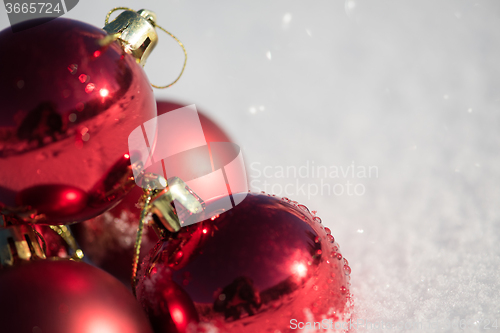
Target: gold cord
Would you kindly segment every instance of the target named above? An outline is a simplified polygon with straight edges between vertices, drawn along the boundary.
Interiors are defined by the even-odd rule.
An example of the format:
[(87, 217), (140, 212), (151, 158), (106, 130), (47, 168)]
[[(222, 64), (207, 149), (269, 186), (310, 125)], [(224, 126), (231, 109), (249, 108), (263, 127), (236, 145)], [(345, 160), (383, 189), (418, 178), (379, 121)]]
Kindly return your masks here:
[(47, 255), (47, 248), (45, 240), (43, 236), (34, 228), (33, 229), (33, 230), (37, 236), (42, 242), (43, 246), (43, 251), (44, 255)]
[(149, 207), (152, 197), (153, 191), (150, 189), (144, 189), (144, 193), (142, 199), (144, 201), (144, 205), (142, 209), (137, 232), (136, 239), (134, 246), (134, 254), (132, 266), (131, 285), (134, 296), (136, 296), (137, 271), (142, 241), (142, 238), (145, 221), (146, 216), (149, 211), (150, 207)]
[(187, 60), (187, 52), (182, 42), (171, 33), (162, 27), (156, 24), (155, 25), (155, 26), (169, 35), (179, 44), (183, 51), (185, 57), (182, 69), (180, 73), (176, 79), (174, 81), (167, 85), (163, 86), (158, 86), (154, 84), (152, 84), (152, 86), (158, 89), (163, 89), (171, 87), (173, 85), (180, 79), (184, 72), (186, 66)]
[(124, 10), (136, 12), (134, 10), (128, 7), (116, 7), (112, 9), (107, 13), (105, 20), (105, 25), (107, 25), (109, 23), (109, 19), (112, 13), (118, 10)]
[[(176, 79), (168, 85), (160, 86), (154, 84), (150, 84), (155, 88), (160, 89), (162, 89), (168, 88), (177, 83), (183, 74), (186, 67), (187, 61), (187, 52), (185, 48), (183, 43), (176, 37), (171, 33), (165, 29), (154, 22), (149, 21), (153, 24), (153, 25), (163, 31), (170, 36), (179, 44), (183, 51), (185, 57), (182, 69), (180, 73)], [(136, 12), (132, 9), (127, 7), (115, 7), (108, 12), (105, 19), (105, 25), (109, 24), (109, 19), (112, 13), (118, 10), (126, 10)]]

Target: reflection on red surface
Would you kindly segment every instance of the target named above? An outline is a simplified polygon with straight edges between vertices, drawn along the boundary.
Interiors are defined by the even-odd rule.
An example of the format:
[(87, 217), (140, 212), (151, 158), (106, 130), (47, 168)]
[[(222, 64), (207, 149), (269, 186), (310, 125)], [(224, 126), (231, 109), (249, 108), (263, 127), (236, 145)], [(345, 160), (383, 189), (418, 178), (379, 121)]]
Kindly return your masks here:
[(74, 214), (84, 209), (88, 200), (86, 193), (79, 188), (53, 184), (55, 185), (41, 185), (29, 188), (19, 193), (17, 199), (17, 203), (22, 206), (37, 207), (38, 212), (55, 218), (62, 216)]
[[(19, 210), (17, 198), (38, 187), (48, 185), (78, 188), (82, 195), (70, 200), (60, 193), (39, 193), (54, 200), (59, 194), (61, 210), (57, 212), (58, 203), (31, 197), (29, 201), (32, 209), (54, 212), (56, 216), (47, 216), (48, 222), (52, 223), (51, 217), (57, 217), (57, 223), (67, 223), (86, 220), (114, 206), (122, 196), (110, 191), (123, 185), (119, 182), (112, 184), (111, 179), (121, 181), (129, 172), (128, 168), (117, 169), (112, 167), (128, 152), (127, 138), (132, 130), (146, 121), (156, 116), (155, 102), (151, 86), (141, 66), (136, 63), (133, 57), (125, 53), (117, 41), (102, 47), (97, 42), (107, 35), (103, 30), (78, 21), (62, 18), (57, 18), (49, 22), (15, 33), (9, 28), (0, 32), (0, 50), (16, 50), (20, 52), (0, 52), (0, 134), (0, 204)], [(83, 208), (78, 205), (86, 201), (84, 197), (92, 197), (92, 203)], [(99, 194), (91, 191), (96, 188), (105, 189)], [(82, 127), (87, 128), (87, 132), (79, 134)], [(54, 53), (54, 44), (58, 51)]]
[(109, 90), (105, 88), (100, 89), (100, 93), (99, 91), (101, 97), (107, 97), (109, 93)]
[(65, 260), (42, 260), (28, 262), (19, 266), (6, 269), (0, 271), (0, 315), (1, 331), (6, 333), (29, 332), (35, 332), (34, 327), (38, 327), (40, 332), (65, 333), (152, 333), (148, 320), (132, 295), (122, 284), (104, 271), (84, 263)]
[(184, 315), (182, 309), (176, 306), (174, 307), (172, 307), (171, 311), (172, 315), (172, 319), (173, 319), (176, 325), (185, 325), (185, 320)]
[(291, 269), (292, 273), (297, 274), (297, 276), (301, 277), (305, 277), (307, 274), (307, 268), (305, 264), (301, 262), (294, 262)]
[(76, 200), (78, 196), (76, 192), (69, 190), (66, 194), (66, 198), (68, 201), (72, 201)]
[[(197, 309), (200, 322), (213, 324), (222, 332), (249, 333), (287, 331), (291, 317), (303, 322), (308, 321), (304, 309), (309, 309), (315, 316), (328, 315), (333, 319), (339, 319), (349, 309), (347, 305), (350, 269), (345, 269), (346, 261), (337, 259), (338, 245), (327, 237), (327, 232), (307, 208), (287, 200), (262, 194), (249, 193), (240, 204), (212, 219), (213, 213), (207, 210), (205, 221), (184, 228), (173, 238), (162, 240), (152, 252), (149, 261), (143, 262), (143, 275), (139, 275), (138, 297), (154, 319), (160, 322), (165, 315), (159, 304), (170, 299), (164, 294), (158, 291), (170, 283), (181, 285)], [(147, 276), (150, 270), (155, 270), (155, 277)], [(336, 250), (335, 258), (329, 254)]]
[[(141, 292), (143, 305), (149, 309), (148, 314), (152, 325), (155, 332), (165, 332), (186, 333), (189, 325), (196, 324), (199, 320), (197, 312), (191, 299), (187, 293), (176, 283), (168, 279), (160, 279), (154, 288), (144, 289)], [(162, 268), (160, 276), (162, 277), (169, 274), (168, 269)], [(147, 298), (146, 294), (152, 296)], [(157, 274), (156, 269), (154, 274)]]

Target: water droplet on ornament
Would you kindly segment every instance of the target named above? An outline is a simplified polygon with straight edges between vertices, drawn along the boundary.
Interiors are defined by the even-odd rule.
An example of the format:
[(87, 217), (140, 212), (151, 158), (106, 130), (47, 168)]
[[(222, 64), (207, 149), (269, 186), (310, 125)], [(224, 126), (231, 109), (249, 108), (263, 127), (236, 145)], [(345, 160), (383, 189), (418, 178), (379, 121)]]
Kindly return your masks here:
[(299, 204), (298, 207), (299, 208), (309, 213), (309, 210), (305, 205)]
[(81, 74), (79, 77), (79, 79), (81, 83), (85, 83), (88, 82), (89, 78), (90, 77), (85, 74)]
[(322, 254), (322, 250), (318, 249), (316, 252), (316, 254), (321, 255)]
[(330, 234), (328, 234), (327, 237), (329, 240), (329, 241), (333, 243), (335, 241), (334, 237)]
[(314, 285), (313, 288), (314, 291), (317, 291), (319, 289), (317, 285)]
[(340, 286), (340, 290), (342, 294), (346, 294), (347, 292), (347, 288), (345, 286), (342, 286), (341, 288)]
[(342, 259), (342, 254), (341, 253), (337, 253), (337, 259), (340, 260)]
[(298, 204), (298, 202), (296, 201), (291, 201), (289, 202), (295, 206), (299, 205)]
[(349, 264), (346, 258), (344, 258), (344, 264), (347, 265)]
[(351, 269), (348, 265), (344, 265), (344, 270), (346, 275), (352, 274), (351, 273)]
[(314, 221), (318, 223), (322, 223), (322, 222), (321, 218), (320, 218), (316, 216), (313, 218), (313, 222)]
[(68, 66), (68, 71), (73, 75), (77, 72), (78, 66), (77, 64), (72, 64)]
[(327, 227), (325, 227), (325, 231), (329, 236), (331, 234), (331, 230)]
[(316, 236), (314, 240), (316, 242), (314, 243), (319, 243), (320, 239), (320, 237)]
[(87, 85), (85, 89), (85, 92), (89, 94), (94, 91), (95, 87), (95, 84), (94, 83), (91, 83), (87, 84)]

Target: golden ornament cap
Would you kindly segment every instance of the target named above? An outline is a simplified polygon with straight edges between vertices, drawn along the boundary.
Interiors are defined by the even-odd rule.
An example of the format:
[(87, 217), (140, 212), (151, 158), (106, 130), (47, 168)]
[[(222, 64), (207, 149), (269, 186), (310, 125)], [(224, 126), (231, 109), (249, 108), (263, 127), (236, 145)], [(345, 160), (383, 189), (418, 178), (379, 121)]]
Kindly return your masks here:
[(106, 24), (103, 29), (109, 34), (120, 41), (124, 50), (135, 58), (138, 64), (144, 66), (148, 57), (157, 44), (158, 42), (158, 36), (155, 29), (156, 23), (156, 15), (154, 12), (144, 9), (142, 9), (136, 12), (128, 10), (124, 11), (120, 14), (111, 22)]
[(5, 228), (0, 228), (0, 268), (12, 266), (21, 261), (27, 261), (46, 258), (45, 254), (40, 244), (41, 236), (36, 232), (32, 226), (28, 225), (13, 225)]

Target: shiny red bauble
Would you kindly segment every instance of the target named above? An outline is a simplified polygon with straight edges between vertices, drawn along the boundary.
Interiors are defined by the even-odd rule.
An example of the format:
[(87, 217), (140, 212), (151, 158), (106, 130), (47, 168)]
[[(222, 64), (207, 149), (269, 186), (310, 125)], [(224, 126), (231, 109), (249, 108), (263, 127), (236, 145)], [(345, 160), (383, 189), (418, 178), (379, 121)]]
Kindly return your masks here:
[[(228, 135), (217, 123), (212, 120), (206, 115), (204, 111), (198, 110), (198, 113), (203, 131), (207, 142), (232, 142)], [(157, 100), (157, 110), (158, 116), (170, 112), (181, 108), (185, 106), (174, 102), (163, 100)]]
[[(140, 217), (141, 209), (137, 204), (143, 194), (143, 188), (136, 187), (115, 207), (109, 211), (95, 218), (71, 226), (74, 235), (86, 256), (94, 264), (110, 273), (128, 285), (130, 280), (135, 238)], [(200, 122), (207, 142), (232, 142), (222, 128), (204, 114), (203, 111), (198, 111)], [(158, 239), (152, 229), (146, 229), (141, 248), (141, 262), (145, 255), (156, 243)], [(183, 107), (183, 105), (161, 99), (157, 104), (158, 115), (161, 115)], [(195, 163), (186, 163), (183, 167), (187, 169), (194, 169), (200, 166)]]
[[(304, 323), (313, 318), (318, 321), (324, 319), (341, 320), (348, 310), (350, 269), (329, 229), (322, 226), (321, 220), (305, 207), (287, 199), (261, 194), (249, 194), (240, 204), (227, 211), (205, 211), (205, 221), (181, 229), (179, 233), (159, 243), (142, 265), (137, 288), (138, 299), (146, 310), (156, 331), (161, 332), (160, 318), (164, 318), (168, 311), (174, 317), (164, 285), (174, 284), (182, 287), (193, 304), (176, 308), (188, 318), (193, 318), (190, 308), (195, 307), (201, 324), (213, 326), (221, 332), (290, 332), (290, 320), (295, 319)], [(236, 200), (246, 194), (234, 194)], [(178, 328), (178, 332), (184, 332), (183, 328)], [(214, 204), (206, 207), (218, 206)]]
[(151, 327), (141, 308), (130, 292), (118, 281), (106, 272), (84, 263), (65, 260), (54, 261), (48, 260), (41, 260), (28, 262), (0, 271), (0, 332), (5, 333), (18, 333), (22, 332), (37, 333), (43, 332), (60, 333), (94, 333), (98, 332), (143, 333), (152, 333)]
[(15, 33), (9, 28), (0, 32), (0, 168), (0, 206), (4, 214), (24, 212), (34, 208), (37, 214), (46, 216), (45, 223), (60, 224), (85, 220), (98, 215), (115, 205), (131, 188), (124, 185), (131, 173), (128, 153), (128, 136), (134, 128), (157, 115), (152, 88), (142, 68), (131, 55), (125, 53), (118, 42), (100, 43), (107, 34), (103, 30), (75, 20), (58, 18), (49, 22)]

